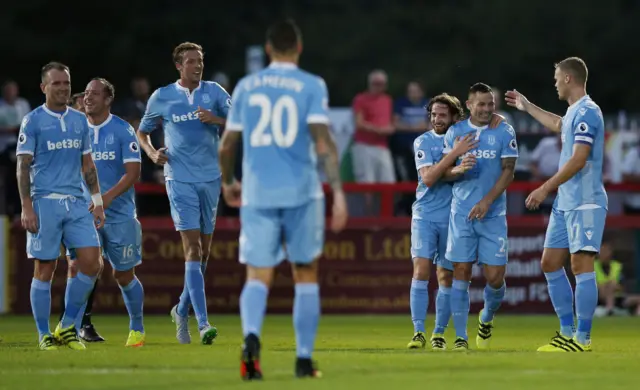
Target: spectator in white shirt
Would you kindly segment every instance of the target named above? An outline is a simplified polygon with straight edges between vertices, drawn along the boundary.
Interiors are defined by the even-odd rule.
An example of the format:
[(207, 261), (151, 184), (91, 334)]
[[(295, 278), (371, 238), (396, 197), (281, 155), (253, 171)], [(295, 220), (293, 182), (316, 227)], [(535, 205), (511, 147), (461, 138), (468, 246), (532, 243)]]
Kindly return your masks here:
[(19, 89), (18, 84), (11, 80), (4, 83), (2, 87), (2, 99), (0, 99), (0, 154), (5, 152), (8, 146), (15, 144), (22, 119), (31, 109), (29, 104), (26, 99), (19, 97)]
[[(623, 179), (625, 182), (640, 183), (640, 145), (636, 145), (628, 150), (624, 157), (622, 168)], [(636, 192), (625, 196), (624, 207), (625, 214), (640, 214), (640, 193)]]

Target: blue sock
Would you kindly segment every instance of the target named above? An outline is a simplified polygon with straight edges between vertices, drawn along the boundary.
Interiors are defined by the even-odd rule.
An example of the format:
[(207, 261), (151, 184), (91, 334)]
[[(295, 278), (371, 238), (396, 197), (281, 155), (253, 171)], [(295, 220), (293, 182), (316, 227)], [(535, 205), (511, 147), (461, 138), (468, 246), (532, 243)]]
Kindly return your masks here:
[[(66, 303), (64, 315), (61, 322), (61, 326), (63, 329), (68, 327), (74, 325), (82, 307), (86, 305), (87, 299), (92, 290), (98, 276), (90, 276), (86, 275), (81, 272), (78, 272), (76, 277), (68, 280), (67, 290), (69, 291), (64, 294), (69, 297)], [(84, 313), (83, 311), (80, 315)]]
[(83, 304), (78, 312), (78, 314), (75, 319), (74, 323), (77, 330), (81, 329), (82, 325), (82, 322), (87, 305), (87, 301)]
[(297, 283), (295, 286), (295, 294), (293, 312), (293, 319), (296, 336), (296, 353), (298, 358), (311, 358), (312, 354), (320, 316), (320, 302), (319, 287), (317, 283)]
[(206, 299), (204, 285), (204, 280), (199, 261), (187, 261), (185, 264), (185, 278), (188, 287), (190, 298), (198, 324), (198, 329), (200, 330), (209, 325), (208, 320)]
[(34, 278), (32, 281), (30, 292), (30, 296), (32, 311), (36, 324), (39, 335), (39, 340), (43, 339), (43, 336), (51, 334), (49, 321), (51, 309), (51, 282), (46, 282), (38, 280)]
[(576, 338), (579, 343), (584, 345), (589, 344), (591, 336), (592, 323), (598, 300), (598, 292), (595, 272), (590, 272), (576, 275), (576, 282), (575, 299), (576, 305), (577, 327)]
[(504, 298), (506, 289), (506, 281), (504, 281), (501, 287), (497, 289), (492, 288), (489, 284), (486, 285), (484, 291), (484, 307), (481, 316), (481, 320), (484, 324), (492, 321), (497, 311), (500, 307)]
[(144, 292), (143, 287), (138, 278), (134, 276), (134, 278), (127, 286), (120, 286), (123, 296), (124, 302), (130, 317), (130, 330), (144, 332), (143, 319)]
[(410, 294), (410, 307), (412, 320), (414, 327), (414, 332), (425, 332), (425, 321), (427, 313), (429, 301), (428, 288), (428, 281), (412, 279)]
[(240, 298), (240, 311), (242, 324), (243, 336), (253, 334), (260, 337), (262, 327), (267, 305), (267, 301), (269, 289), (262, 281), (256, 280), (248, 280), (244, 286)]
[(444, 287), (440, 286), (436, 298), (436, 310), (434, 334), (444, 334), (451, 316), (451, 305), (450, 301), (451, 293), (451, 287)]
[[(188, 317), (189, 306), (191, 305), (191, 301), (188, 288), (187, 287), (187, 283), (185, 278), (184, 287), (180, 297), (177, 309), (177, 313), (182, 317)], [(207, 262), (200, 262), (200, 266), (202, 274), (204, 275), (207, 267)]]
[(561, 269), (553, 272), (545, 273), (545, 277), (547, 281), (549, 295), (556, 313), (560, 321), (560, 332), (563, 336), (573, 338), (574, 328), (573, 291), (564, 268)]
[(461, 338), (468, 340), (467, 330), (468, 318), (470, 308), (469, 291), (470, 282), (454, 279), (453, 281), (451, 293), (451, 308), (456, 335), (456, 338)]
[[(66, 307), (69, 301), (70, 294), (71, 290), (70, 286), (74, 283), (76, 278), (75, 277), (73, 278), (67, 278), (67, 283), (65, 291), (64, 299), (65, 307)], [(80, 309), (76, 318), (74, 322), (75, 324), (76, 329), (80, 329), (81, 328), (82, 320), (84, 313), (86, 309), (87, 303), (85, 302)]]

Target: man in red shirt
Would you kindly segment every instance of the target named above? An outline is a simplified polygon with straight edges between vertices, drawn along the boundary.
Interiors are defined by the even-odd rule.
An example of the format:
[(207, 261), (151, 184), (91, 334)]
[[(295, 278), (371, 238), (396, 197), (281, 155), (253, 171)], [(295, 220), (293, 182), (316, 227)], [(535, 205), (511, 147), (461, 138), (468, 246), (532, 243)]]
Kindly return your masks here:
[(368, 76), (368, 90), (357, 95), (353, 101), (353, 109), (356, 125), (352, 151), (353, 163), (353, 170), (357, 183), (395, 183), (396, 179), (392, 157), (388, 147), (388, 137), (396, 131), (393, 125), (393, 102), (391, 97), (385, 92), (387, 87), (387, 74), (381, 70), (374, 70)]

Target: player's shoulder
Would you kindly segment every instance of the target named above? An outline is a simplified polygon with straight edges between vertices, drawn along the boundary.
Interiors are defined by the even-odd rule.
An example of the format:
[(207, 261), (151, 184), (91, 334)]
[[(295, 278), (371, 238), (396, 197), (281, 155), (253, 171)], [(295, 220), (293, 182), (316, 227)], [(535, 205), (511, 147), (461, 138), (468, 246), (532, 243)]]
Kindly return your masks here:
[(111, 121), (110, 126), (113, 130), (122, 134), (127, 134), (135, 136), (135, 132), (133, 128), (129, 122), (118, 116), (112, 114), (112, 118)]
[(86, 119), (86, 117), (85, 113), (82, 112), (71, 107), (68, 107), (68, 110), (67, 115), (72, 118), (85, 119)]
[(591, 98), (587, 97), (586, 99), (582, 101), (578, 108), (576, 117), (578, 118), (585, 117), (590, 118), (588, 117), (594, 118), (592, 117), (602, 118), (602, 112), (600, 108)]
[(151, 99), (162, 99), (167, 97), (168, 96), (176, 94), (177, 90), (176, 86), (176, 82), (174, 82), (158, 88), (152, 93), (150, 100)]
[(227, 92), (224, 87), (223, 87), (218, 83), (214, 81), (202, 81), (204, 89), (209, 92), (212, 93), (216, 94), (221, 93), (227, 94)]
[(512, 125), (505, 121), (503, 121), (497, 126), (497, 130), (498, 130), (503, 134), (509, 137), (515, 137), (516, 133)]

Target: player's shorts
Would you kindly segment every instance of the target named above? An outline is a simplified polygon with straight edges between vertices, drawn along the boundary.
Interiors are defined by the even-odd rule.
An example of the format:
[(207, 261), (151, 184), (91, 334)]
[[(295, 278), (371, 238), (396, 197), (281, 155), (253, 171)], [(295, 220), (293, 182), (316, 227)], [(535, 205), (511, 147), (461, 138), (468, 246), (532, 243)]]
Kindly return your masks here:
[(212, 234), (214, 230), (216, 215), (221, 188), (221, 178), (210, 182), (192, 183), (169, 180), (166, 181), (166, 187), (170, 204), (172, 218), (177, 231), (196, 230), (200, 230), (204, 234)]
[(411, 253), (412, 259), (421, 258), (432, 260), (434, 264), (452, 271), (453, 267), (452, 263), (445, 258), (449, 222), (435, 222), (424, 220), (412, 219), (411, 230)]
[(458, 214), (452, 212), (450, 219), (446, 253), (446, 258), (454, 263), (473, 262), (477, 259), (479, 264), (484, 264), (492, 266), (505, 266), (508, 261), (508, 241), (506, 216), (486, 217), (481, 220), (469, 220), (466, 214)]
[[(324, 199), (316, 199), (297, 207), (271, 209), (247, 207), (242, 207), (240, 211), (241, 225), (241, 232), (239, 246), (241, 263), (260, 268), (268, 268), (277, 266), (286, 257), (291, 263), (300, 264), (308, 264), (320, 256), (323, 250), (325, 227), (325, 206)], [(283, 243), (286, 249), (286, 256), (283, 256), (282, 249)]]
[[(120, 223), (106, 224), (98, 232), (102, 249), (102, 257), (109, 261), (113, 269), (120, 271), (127, 271), (137, 266), (142, 263), (142, 235), (141, 226), (138, 220), (134, 218), (132, 220)], [(76, 254), (74, 249), (67, 249), (67, 256), (72, 260), (76, 260)]]
[(566, 211), (561, 211), (553, 208), (547, 229), (544, 246), (546, 248), (568, 248), (572, 254), (580, 251), (599, 252), (603, 236), (606, 219), (607, 210), (601, 207), (596, 208)]
[(88, 211), (89, 204), (85, 199), (68, 196), (49, 195), (49, 197), (41, 198), (34, 200), (33, 205), (38, 221), (38, 231), (35, 235), (27, 231), (27, 257), (41, 260), (56, 260), (60, 254), (60, 245), (61, 241), (67, 248), (99, 247), (99, 240), (92, 214)]

